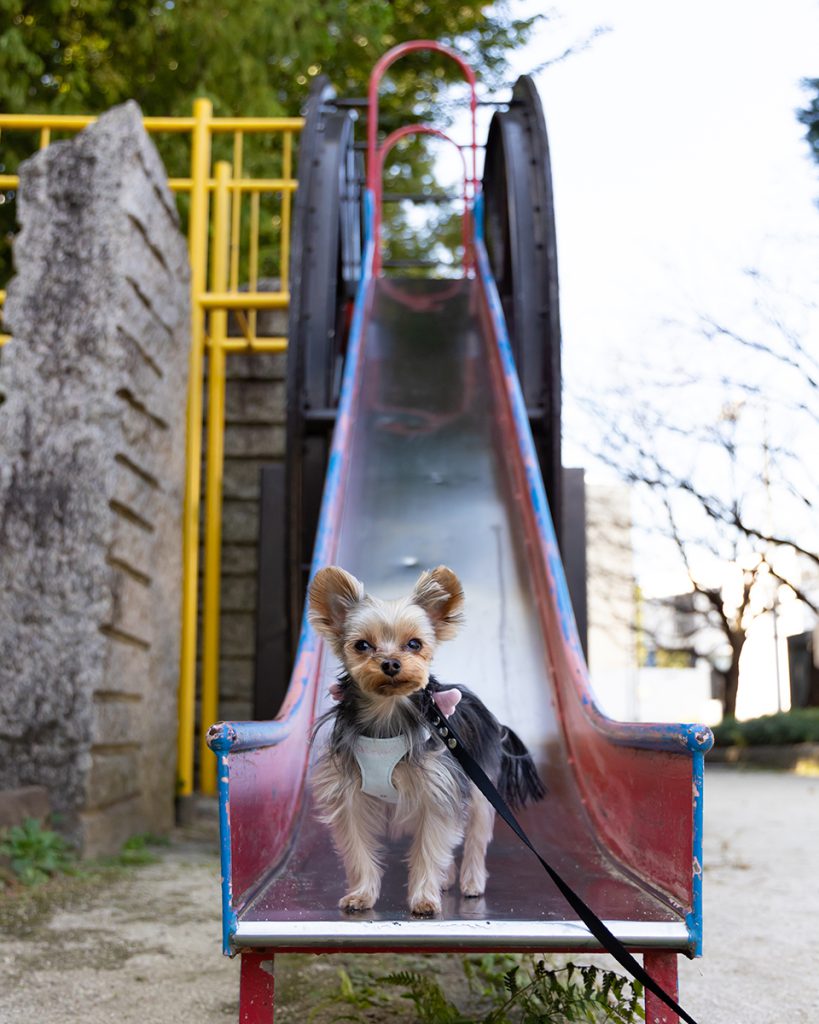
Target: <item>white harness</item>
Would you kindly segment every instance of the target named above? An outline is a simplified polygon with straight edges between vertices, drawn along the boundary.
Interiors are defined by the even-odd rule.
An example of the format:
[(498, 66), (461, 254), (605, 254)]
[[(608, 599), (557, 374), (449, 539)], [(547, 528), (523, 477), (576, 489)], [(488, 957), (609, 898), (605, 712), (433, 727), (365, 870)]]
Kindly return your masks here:
[[(384, 738), (374, 738), (359, 736), (356, 741), (355, 754), (361, 773), (361, 790), (366, 794), (393, 804), (398, 802), (399, 794), (392, 782), (392, 775), (396, 766), (408, 752), (410, 746), (408, 738), (403, 734), (394, 737)], [(427, 730), (426, 739), (430, 738)]]

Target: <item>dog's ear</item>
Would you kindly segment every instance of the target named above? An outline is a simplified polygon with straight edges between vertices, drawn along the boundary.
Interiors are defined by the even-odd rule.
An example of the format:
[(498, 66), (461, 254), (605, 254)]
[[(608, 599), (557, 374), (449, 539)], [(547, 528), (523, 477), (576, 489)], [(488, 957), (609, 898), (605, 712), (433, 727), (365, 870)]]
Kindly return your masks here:
[(319, 570), (311, 582), (309, 589), (309, 621), (321, 635), (332, 642), (337, 642), (343, 634), (346, 620), (350, 610), (364, 598), (364, 587), (360, 581), (339, 567), (332, 566)]
[(418, 580), (410, 599), (425, 611), (432, 624), (436, 637), (439, 641), (448, 640), (455, 636), (458, 627), (463, 620), (461, 610), (464, 600), (463, 588), (458, 578), (452, 570), (444, 566), (440, 566), (430, 571), (424, 572)]

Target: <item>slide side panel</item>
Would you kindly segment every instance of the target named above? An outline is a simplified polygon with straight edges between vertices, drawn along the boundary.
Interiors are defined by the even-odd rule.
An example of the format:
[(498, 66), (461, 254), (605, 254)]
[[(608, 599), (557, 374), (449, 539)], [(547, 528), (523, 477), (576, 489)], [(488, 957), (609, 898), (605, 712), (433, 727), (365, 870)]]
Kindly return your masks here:
[(489, 355), (495, 391), (499, 443), (506, 452), (513, 489), (518, 496), (522, 527), (533, 555), (529, 563), (551, 670), (551, 678), (561, 728), (581, 799), (600, 842), (629, 872), (666, 895), (688, 915), (694, 908), (696, 886), (699, 796), (695, 791), (697, 758), (711, 744), (710, 730), (689, 726), (659, 726), (615, 723), (605, 717), (594, 704), (526, 413), (497, 296), (482, 244), (477, 244), (481, 286), (481, 317), (490, 340)]

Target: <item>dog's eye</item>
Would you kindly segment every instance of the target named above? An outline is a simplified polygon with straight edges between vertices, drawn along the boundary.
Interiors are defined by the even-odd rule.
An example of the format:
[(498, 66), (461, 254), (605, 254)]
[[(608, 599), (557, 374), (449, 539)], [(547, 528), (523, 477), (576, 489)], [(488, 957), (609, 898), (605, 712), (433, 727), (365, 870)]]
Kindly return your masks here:
[(419, 639), (413, 638), (408, 641), (406, 646), (408, 650), (414, 651), (418, 651), (422, 649), (423, 645)]
[(367, 641), (363, 639), (358, 639), (354, 645), (354, 649), (359, 652), (364, 652), (371, 649), (371, 645)]

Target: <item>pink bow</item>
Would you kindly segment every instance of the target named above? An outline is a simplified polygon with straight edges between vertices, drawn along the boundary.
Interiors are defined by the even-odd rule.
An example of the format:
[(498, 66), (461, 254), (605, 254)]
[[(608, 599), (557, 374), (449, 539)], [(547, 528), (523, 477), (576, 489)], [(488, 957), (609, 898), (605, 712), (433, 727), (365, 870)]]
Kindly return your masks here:
[(461, 699), (461, 693), (457, 688), (444, 691), (438, 691), (433, 694), (433, 700), (445, 718), (450, 718)]

